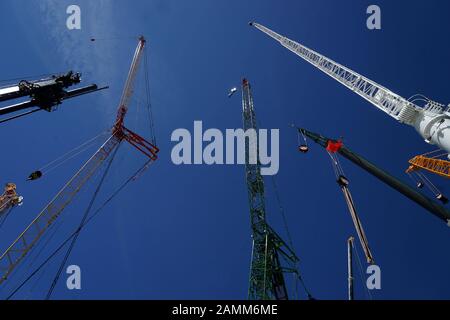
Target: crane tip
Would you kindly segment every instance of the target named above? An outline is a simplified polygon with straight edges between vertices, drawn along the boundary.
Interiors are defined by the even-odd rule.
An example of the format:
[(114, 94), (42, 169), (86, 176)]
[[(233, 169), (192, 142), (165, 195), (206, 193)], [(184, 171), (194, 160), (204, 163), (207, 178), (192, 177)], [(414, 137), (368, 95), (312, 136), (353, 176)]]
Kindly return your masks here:
[(253, 26), (253, 22), (251, 20), (249, 23), (248, 21), (249, 26)]

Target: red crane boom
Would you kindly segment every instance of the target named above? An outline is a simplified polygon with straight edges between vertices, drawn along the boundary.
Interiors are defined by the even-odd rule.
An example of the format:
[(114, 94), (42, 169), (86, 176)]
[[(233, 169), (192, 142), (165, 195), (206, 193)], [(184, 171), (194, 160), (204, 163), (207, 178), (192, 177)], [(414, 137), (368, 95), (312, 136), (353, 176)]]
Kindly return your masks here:
[(0, 284), (4, 282), (17, 266), (26, 256), (28, 252), (32, 249), (43, 235), (71, 202), (81, 189), (108, 158), (123, 140), (127, 141), (148, 157), (153, 161), (157, 159), (158, 148), (137, 134), (124, 127), (124, 121), (133, 92), (134, 84), (139, 65), (145, 44), (145, 37), (140, 37), (127, 78), (118, 109), (116, 121), (112, 129), (112, 134), (108, 139), (67, 183), (29, 225), (6, 250), (0, 257)]

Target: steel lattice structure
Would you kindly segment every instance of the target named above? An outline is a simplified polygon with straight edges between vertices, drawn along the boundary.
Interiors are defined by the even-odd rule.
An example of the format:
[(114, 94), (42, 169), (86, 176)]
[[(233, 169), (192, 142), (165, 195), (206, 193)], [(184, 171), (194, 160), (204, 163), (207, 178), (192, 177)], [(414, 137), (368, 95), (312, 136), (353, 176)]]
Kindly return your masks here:
[[(279, 300), (288, 299), (288, 292), (285, 282), (283, 272), (290, 272), (297, 273), (296, 266), (298, 259), (294, 252), (268, 224), (266, 220), (265, 195), (264, 192), (264, 181), (260, 171), (260, 164), (258, 160), (254, 161), (250, 161), (252, 156), (250, 151), (256, 151), (256, 156), (258, 148), (256, 139), (246, 139), (246, 159), (245, 164), (248, 193), (250, 209), (250, 215), (253, 245), (248, 297), (251, 300), (262, 300), (275, 299)], [(243, 122), (245, 131), (252, 129), (256, 131), (258, 126), (256, 120), (252, 94), (249, 82), (244, 78), (242, 86)], [(284, 268), (283, 262), (289, 266)]]
[(301, 44), (281, 35), (258, 23), (250, 22), (251, 25), (276, 40), (283, 46), (337, 81), (401, 123), (413, 126), (416, 130), (424, 139), (428, 143), (433, 144), (450, 153), (450, 109), (428, 99), (426, 99), (426, 104), (422, 107), (404, 98), (375, 82)]
[(16, 239), (6, 250), (0, 257), (0, 284), (7, 280), (8, 277), (19, 264), (33, 248), (64, 210), (72, 201), (85, 184), (86, 184), (124, 139), (148, 157), (153, 161), (157, 159), (158, 148), (137, 134), (124, 127), (124, 122), (132, 95), (134, 84), (146, 41), (143, 37), (140, 37), (138, 45), (136, 49), (118, 108), (116, 121), (113, 127), (111, 136), (66, 184), (20, 235)]

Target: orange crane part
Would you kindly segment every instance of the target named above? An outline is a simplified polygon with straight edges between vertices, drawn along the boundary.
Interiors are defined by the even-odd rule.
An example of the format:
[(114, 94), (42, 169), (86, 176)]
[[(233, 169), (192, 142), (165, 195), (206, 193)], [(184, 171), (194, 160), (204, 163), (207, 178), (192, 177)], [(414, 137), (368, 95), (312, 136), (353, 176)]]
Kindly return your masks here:
[(441, 176), (443, 177), (450, 178), (450, 161), (445, 160), (441, 159), (428, 157), (424, 155), (419, 155), (409, 160), (410, 165), (406, 171), (408, 173), (422, 169)]
[(17, 186), (13, 183), (7, 183), (5, 187), (4, 192), (0, 197), (0, 215), (8, 209), (21, 204), (23, 200), (23, 198), (17, 194), (16, 187)]

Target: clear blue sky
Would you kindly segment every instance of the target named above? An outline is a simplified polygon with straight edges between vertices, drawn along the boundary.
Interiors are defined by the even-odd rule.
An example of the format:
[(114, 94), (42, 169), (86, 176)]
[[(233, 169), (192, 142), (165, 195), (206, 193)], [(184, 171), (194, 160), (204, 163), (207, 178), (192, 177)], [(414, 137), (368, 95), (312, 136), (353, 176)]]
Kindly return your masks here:
[[(246, 185), (243, 166), (174, 166), (170, 159), (170, 133), (177, 128), (192, 128), (194, 120), (202, 120), (205, 128), (242, 128), (240, 98), (226, 98), (228, 88), (238, 85), (243, 75), (252, 83), (257, 116), (263, 128), (281, 128), (280, 170), (276, 178), (305, 281), (315, 297), (322, 299), (346, 299), (346, 239), (355, 232), (343, 198), (335, 182), (329, 158), (322, 149), (314, 146), (307, 156), (297, 153), (297, 135), (288, 125), (292, 122), (331, 137), (344, 136), (348, 147), (407, 181), (403, 172), (411, 156), (432, 150), (412, 129), (399, 124), (247, 24), (251, 20), (259, 22), (318, 51), (406, 97), (419, 92), (446, 104), (450, 101), (448, 86), (450, 45), (448, 39), (450, 4), (440, 1), (375, 1), (382, 9), (382, 31), (369, 31), (366, 27), (366, 8), (372, 1), (229, 1), (27, 1), (1, 1), (0, 31), (2, 40), (0, 59), (1, 80), (75, 69), (84, 73), (84, 82), (111, 85), (110, 90), (68, 101), (57, 112), (37, 114), (2, 126), (1, 183), (15, 181), (26, 203), (10, 217), (0, 233), (0, 247), (2, 252), (89, 156), (88, 151), (35, 183), (24, 182), (29, 173), (111, 126), (136, 41), (122, 38), (144, 34), (148, 40), (150, 85), (160, 158), (140, 179), (131, 185), (83, 231), (68, 262), (82, 268), (82, 291), (69, 292), (62, 280), (56, 288), (53, 299), (153, 299), (168, 298), (209, 299), (245, 299), (247, 294), (251, 244)], [(382, 291), (372, 292), (375, 299), (450, 298), (450, 257), (447, 253), (450, 231), (443, 223), (416, 205), (343, 159), (343, 164), (375, 258), (382, 270)], [(134, 149), (124, 144), (119, 152), (101, 199), (105, 198), (146, 159)], [(75, 227), (87, 205), (96, 177), (61, 217), (63, 225), (50, 243), (48, 251)], [(33, 288), (27, 287), (17, 298), (43, 298), (58, 264), (54, 261)], [(270, 179), (266, 181), (269, 221), (285, 236)], [(82, 31), (69, 31), (65, 27), (67, 5), (79, 4), (82, 11)], [(141, 113), (131, 109), (127, 124), (140, 133), (149, 134)], [(2, 298), (26, 273), (29, 260), (0, 292)], [(361, 279), (357, 277), (356, 297), (364, 298)], [(444, 192), (450, 191), (444, 179), (434, 178)], [(91, 37), (121, 39), (90, 42)]]

